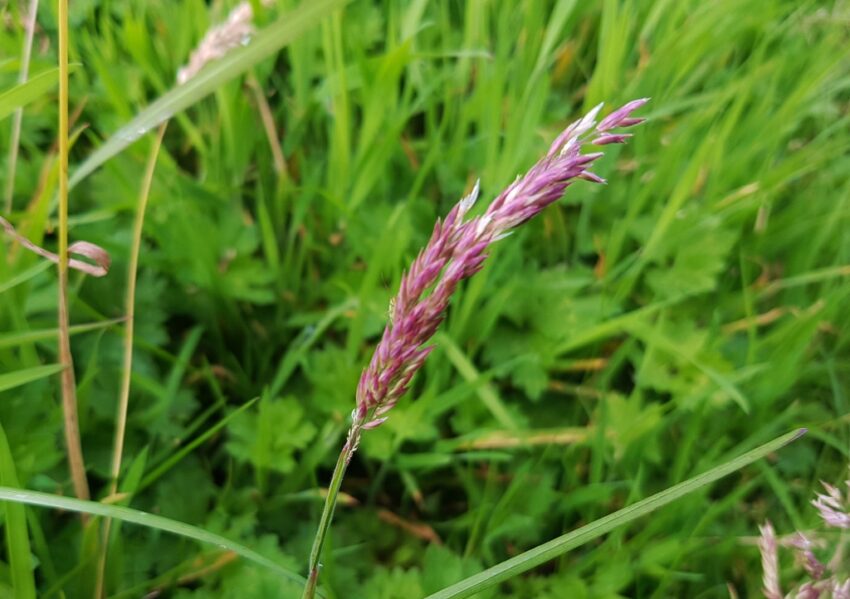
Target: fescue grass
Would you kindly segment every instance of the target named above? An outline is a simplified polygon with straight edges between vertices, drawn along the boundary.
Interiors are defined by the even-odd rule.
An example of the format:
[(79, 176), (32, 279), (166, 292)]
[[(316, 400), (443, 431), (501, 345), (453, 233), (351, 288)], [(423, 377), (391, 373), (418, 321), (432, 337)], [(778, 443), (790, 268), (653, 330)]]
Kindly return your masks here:
[[(251, 45), (194, 91), (175, 87), (176, 72), (208, 27), (224, 18), (233, 2), (151, 0), (140, 2), (71, 2), (69, 128), (72, 183), (68, 222), (71, 240), (87, 239), (110, 250), (114, 267), (100, 280), (69, 272), (69, 303), (83, 449), (93, 498), (107, 496), (122, 368), (123, 318), (134, 216), (150, 144), (131, 141), (171, 117), (150, 190), (136, 288), (133, 368), (119, 504), (200, 527), (302, 575), (329, 475), (347, 426), (357, 380), (385, 322), (389, 297), (434, 224), (479, 176), (488, 199), (536, 159), (565, 123), (604, 99), (610, 106), (648, 95), (647, 122), (625, 149), (610, 151), (598, 170), (609, 186), (578, 185), (495, 255), (454, 301), (434, 355), (388, 423), (366, 436), (342, 488), (346, 495), (327, 541), (322, 579), (325, 597), (421, 597), (693, 477), (801, 425), (811, 432), (781, 452), (488, 591), (478, 597), (722, 597), (730, 582), (742, 597), (760, 592), (756, 528), (768, 515), (778, 530), (805, 529), (816, 517), (806, 506), (819, 480), (840, 480), (850, 456), (848, 337), (850, 294), (847, 8), (843, 3), (774, 0), (543, 2), (351, 2), (300, 20), (277, 20), (298, 3), (282, 0), (274, 11), (255, 4), (257, 28), (278, 27), (280, 55), (263, 58)], [(0, 245), (0, 418), (12, 459), (0, 444), (3, 485), (73, 496), (58, 405), (56, 272), (5, 238)], [(106, 596), (299, 597), (300, 587), (215, 547), (115, 523), (106, 576)], [(35, 244), (57, 247), (56, 8), (41, 2), (35, 44), (27, 89), (10, 221)], [(25, 563), (32, 551), (37, 596), (93, 597), (98, 541), (71, 513), (7, 507), (0, 589), (26, 588)], [(16, 85), (24, 36), (19, 2), (0, 9), (0, 91)], [(0, 121), (0, 156), (7, 156), (13, 118)], [(119, 132), (140, 117), (133, 137)]]

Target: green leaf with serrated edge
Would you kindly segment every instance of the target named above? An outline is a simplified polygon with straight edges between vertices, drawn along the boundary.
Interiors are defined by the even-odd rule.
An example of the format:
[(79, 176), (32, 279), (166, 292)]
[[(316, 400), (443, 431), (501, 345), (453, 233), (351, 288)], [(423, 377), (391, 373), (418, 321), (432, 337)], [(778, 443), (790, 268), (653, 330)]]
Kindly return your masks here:
[(806, 429), (798, 429), (775, 439), (703, 474), (667, 489), (634, 504), (512, 558), (429, 596), (425, 599), (457, 599), (471, 596), (479, 591), (499, 584), (582, 545), (722, 478), (781, 448), (805, 434)]
[(184, 446), (179, 450), (170, 455), (166, 460), (159, 464), (140, 481), (137, 488), (132, 490), (137, 492), (145, 489), (173, 467), (196, 448), (214, 435), (234, 418), (252, 406), (259, 398), (253, 398), (226, 416), (221, 420), (209, 428), (203, 433)]

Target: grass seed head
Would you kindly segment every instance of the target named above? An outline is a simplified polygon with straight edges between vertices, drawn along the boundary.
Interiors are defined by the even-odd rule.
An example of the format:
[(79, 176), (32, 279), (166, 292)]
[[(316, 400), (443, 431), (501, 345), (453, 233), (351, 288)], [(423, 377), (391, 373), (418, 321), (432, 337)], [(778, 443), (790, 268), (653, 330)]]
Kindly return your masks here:
[(479, 184), (451, 210), (443, 221), (437, 221), (430, 239), (402, 278), (398, 293), (390, 304), (390, 317), (380, 341), (358, 384), (353, 430), (375, 428), (386, 420), (386, 414), (406, 392), (414, 376), (434, 348), (426, 345), (441, 323), (450, 300), (458, 285), (482, 268), (492, 244), (505, 237), (516, 227), (532, 218), (561, 197), (568, 186), (578, 179), (599, 183), (606, 182), (588, 169), (603, 153), (581, 153), (588, 144), (624, 143), (628, 135), (605, 133), (614, 128), (636, 124), (643, 119), (630, 119), (629, 115), (648, 100), (642, 99), (628, 103), (597, 124), (596, 117), (602, 108), (601, 104), (565, 129), (554, 142), (546, 155), (523, 176), (519, 177), (496, 198), (482, 215), (466, 218), (479, 194)]

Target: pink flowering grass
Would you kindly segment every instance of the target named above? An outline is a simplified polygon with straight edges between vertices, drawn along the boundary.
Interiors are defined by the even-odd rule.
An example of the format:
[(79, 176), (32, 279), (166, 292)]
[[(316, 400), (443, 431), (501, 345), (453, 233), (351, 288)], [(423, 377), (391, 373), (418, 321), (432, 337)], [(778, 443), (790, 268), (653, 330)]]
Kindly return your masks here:
[(315, 596), (319, 571), (319, 559), (343, 476), (364, 432), (385, 423), (390, 411), (407, 391), (413, 378), (435, 347), (427, 344), (442, 322), (451, 297), (461, 282), (472, 276), (482, 268), (492, 244), (508, 236), (513, 229), (532, 218), (561, 197), (567, 188), (579, 179), (604, 184), (604, 179), (591, 171), (590, 166), (604, 154), (600, 152), (585, 152), (588, 148), (626, 142), (630, 135), (615, 130), (636, 125), (644, 121), (631, 115), (649, 100), (645, 98), (629, 102), (597, 123), (601, 104), (569, 126), (555, 139), (546, 155), (524, 175), (519, 177), (500, 194), (480, 216), (467, 217), (479, 194), (478, 184), (435, 226), (430, 239), (402, 278), (398, 292), (391, 302), (390, 319), (369, 364), (363, 372), (358, 385), (351, 426), (332, 478), (310, 559), (309, 579), (303, 595), (305, 599)]
[[(778, 539), (770, 522), (760, 527), (759, 551), (761, 555), (763, 575), (763, 594), (768, 599), (802, 598), (807, 599), (850, 599), (850, 580), (847, 569), (845, 539), (841, 538), (835, 544), (820, 534), (797, 532), (788, 537)], [(844, 483), (848, 489), (848, 495), (843, 495), (839, 488), (823, 482), (825, 493), (818, 493), (812, 502), (827, 529), (850, 529), (850, 479)], [(784, 547), (793, 550), (795, 561), (806, 573), (809, 579), (796, 584), (790, 592), (784, 593), (780, 582), (779, 549)], [(832, 554), (828, 561), (823, 561), (815, 554), (815, 549)]]
[(649, 99), (638, 99), (613, 112), (597, 125), (595, 119), (601, 108), (601, 104), (570, 126), (554, 141), (546, 155), (523, 176), (519, 177), (492, 202), (482, 216), (465, 218), (480, 194), (478, 185), (450, 211), (443, 221), (437, 221), (430, 240), (403, 277), (397, 294), (391, 303), (390, 319), (369, 365), (364, 371), (358, 384), (352, 430), (376, 428), (386, 420), (386, 415), (406, 392), (414, 375), (418, 371), (434, 347), (425, 345), (434, 334), (442, 321), (451, 296), (461, 281), (472, 276), (482, 268), (492, 244), (510, 234), (511, 230), (532, 218), (561, 197), (566, 189), (578, 179), (605, 184), (603, 179), (589, 170), (593, 163), (602, 156), (602, 152), (582, 153), (585, 146), (625, 142), (629, 135), (608, 133), (611, 129), (639, 124), (643, 119), (629, 117), (632, 112), (646, 103)]

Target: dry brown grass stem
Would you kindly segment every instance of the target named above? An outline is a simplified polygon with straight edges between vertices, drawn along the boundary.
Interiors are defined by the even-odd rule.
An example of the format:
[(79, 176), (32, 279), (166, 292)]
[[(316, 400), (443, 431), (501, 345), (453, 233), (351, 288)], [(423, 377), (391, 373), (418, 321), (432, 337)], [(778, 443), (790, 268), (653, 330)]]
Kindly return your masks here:
[(274, 169), (277, 175), (285, 177), (287, 172), (287, 167), (285, 158), (283, 154), (280, 139), (276, 127), (273, 114), (267, 100), (264, 92), (259, 82), (252, 73), (247, 78), (247, 85), (251, 90), (257, 105), (272, 155)]
[(59, 149), (58, 156), (59, 164), (58, 295), (59, 358), (64, 367), (60, 376), (65, 440), (68, 460), (75, 496), (86, 501), (90, 496), (80, 438), (74, 370), (70, 346), (68, 294), (68, 159), (69, 150), (68, 119), (69, 78), (68, 59), (68, 0), (58, 0), (59, 52), (59, 126), (58, 133)]

